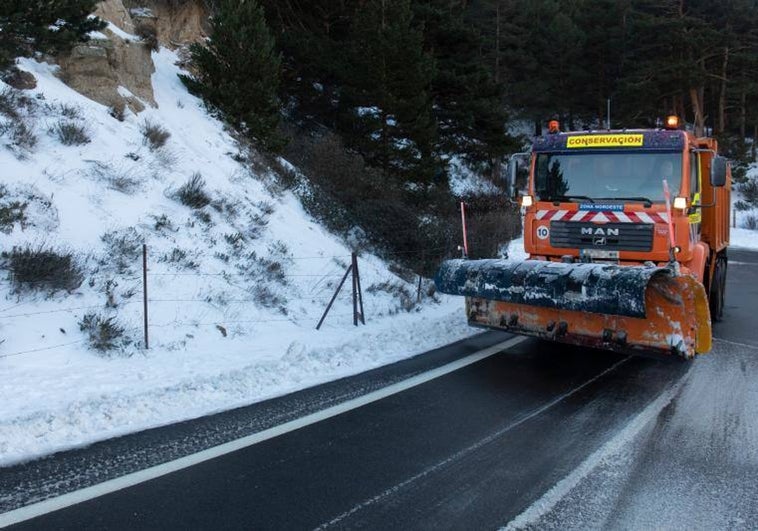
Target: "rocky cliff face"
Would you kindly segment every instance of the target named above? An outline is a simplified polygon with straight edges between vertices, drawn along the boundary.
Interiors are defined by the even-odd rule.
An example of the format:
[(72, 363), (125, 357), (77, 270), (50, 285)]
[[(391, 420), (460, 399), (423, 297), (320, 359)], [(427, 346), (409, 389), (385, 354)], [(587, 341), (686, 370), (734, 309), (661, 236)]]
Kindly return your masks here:
[(207, 35), (208, 11), (203, 0), (105, 0), (98, 5), (95, 14), (110, 24), (101, 34), (95, 34), (90, 42), (78, 46), (65, 56), (58, 58), (61, 69), (61, 77), (68, 85), (89, 98), (112, 108), (117, 115), (127, 107), (133, 112), (138, 113), (147, 105), (156, 106), (151, 80), (152, 74), (155, 70), (151, 55), (152, 49), (163, 46), (175, 49), (188, 47), (191, 43), (203, 40)]
[(203, 41), (208, 35), (209, 29), (208, 25), (209, 11), (204, 0), (123, 0), (133, 17), (146, 16), (153, 17), (158, 41), (161, 45), (172, 49), (183, 48), (194, 42)]

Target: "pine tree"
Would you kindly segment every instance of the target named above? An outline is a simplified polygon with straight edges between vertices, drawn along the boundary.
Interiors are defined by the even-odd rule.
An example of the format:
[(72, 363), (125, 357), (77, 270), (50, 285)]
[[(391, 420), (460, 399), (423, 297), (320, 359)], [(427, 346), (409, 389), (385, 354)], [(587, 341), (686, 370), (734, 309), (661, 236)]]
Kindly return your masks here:
[(88, 17), (94, 10), (98, 0), (1, 0), (0, 5), (0, 70), (11, 66), (16, 56), (30, 56), (33, 52), (41, 52), (55, 55), (66, 51), (78, 42), (87, 42), (88, 33), (104, 28), (106, 23), (95, 17)]
[(436, 143), (436, 129), (429, 90), (434, 73), (434, 61), (423, 51), (423, 34), (413, 23), (409, 0), (368, 0), (355, 18), (351, 34), (352, 50), (341, 79), (345, 87), (342, 125), (354, 134), (349, 136), (370, 161), (381, 168), (385, 177), (396, 175), (421, 183), (428, 183), (440, 169)]
[(245, 135), (266, 149), (275, 150), (280, 148), (283, 141), (276, 130), (279, 121), (280, 105), (277, 93), (280, 81), (281, 67), (280, 55), (275, 49), (275, 41), (266, 24), (263, 11), (255, 0), (220, 0), (211, 19), (211, 36), (205, 45), (195, 44), (191, 49), (193, 63), (197, 70), (196, 77), (180, 76), (191, 91), (203, 97), (207, 104), (222, 117)]
[(501, 98), (500, 86), (496, 81), (496, 70), (494, 62), (488, 64), (489, 56), (481, 52), (486, 47), (485, 38), (466, 19), (466, 2), (452, 2), (448, 0), (417, 0), (414, 5), (415, 16), (424, 29), (425, 47), (435, 59), (436, 70), (431, 87), (435, 115), (439, 130), (441, 149), (446, 154), (459, 157), (470, 166), (487, 166), (487, 170), (497, 172), (497, 163), (513, 141), (505, 132), (507, 118)]

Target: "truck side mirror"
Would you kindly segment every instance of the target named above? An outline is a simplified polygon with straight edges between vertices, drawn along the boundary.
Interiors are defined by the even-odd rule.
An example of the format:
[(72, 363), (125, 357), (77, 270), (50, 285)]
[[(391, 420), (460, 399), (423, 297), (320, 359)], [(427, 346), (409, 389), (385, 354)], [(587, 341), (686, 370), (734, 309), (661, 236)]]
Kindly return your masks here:
[(508, 197), (512, 199), (517, 199), (518, 190), (517, 189), (519, 178), (519, 173), (524, 171), (526, 165), (529, 159), (530, 153), (517, 153), (510, 156), (507, 167), (507, 173), (506, 177), (507, 181), (507, 187)]
[(516, 182), (518, 167), (518, 163), (515, 157), (513, 156), (509, 158), (507, 169), (507, 190), (509, 198), (514, 199), (516, 192)]
[(715, 155), (711, 161), (710, 176), (710, 182), (713, 187), (722, 187), (726, 184), (727, 168), (728, 163), (726, 158), (721, 156)]

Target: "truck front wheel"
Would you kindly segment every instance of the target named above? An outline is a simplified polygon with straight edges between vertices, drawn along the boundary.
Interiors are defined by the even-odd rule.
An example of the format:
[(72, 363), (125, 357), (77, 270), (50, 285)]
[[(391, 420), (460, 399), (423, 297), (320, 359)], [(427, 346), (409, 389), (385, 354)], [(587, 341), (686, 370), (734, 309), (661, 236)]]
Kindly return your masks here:
[(720, 322), (723, 318), (725, 296), (727, 265), (727, 258), (725, 254), (721, 254), (716, 257), (715, 263), (715, 267), (710, 287), (709, 300), (711, 319), (714, 322)]

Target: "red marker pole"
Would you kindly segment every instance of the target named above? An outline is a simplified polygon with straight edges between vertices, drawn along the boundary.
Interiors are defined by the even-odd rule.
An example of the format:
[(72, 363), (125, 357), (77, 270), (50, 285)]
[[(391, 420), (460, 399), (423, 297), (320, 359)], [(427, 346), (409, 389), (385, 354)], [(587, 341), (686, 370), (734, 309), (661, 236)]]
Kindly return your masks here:
[(461, 217), (462, 223), (463, 243), (463, 247), (464, 257), (467, 258), (468, 256), (467, 233), (466, 221), (465, 212), (465, 203), (461, 200)]
[(666, 179), (663, 179), (663, 183), (664, 193), (666, 208), (668, 216), (668, 220), (670, 251), (670, 259), (673, 263), (675, 260), (675, 252), (676, 242), (675, 238), (673, 220), (671, 204), (671, 199), (669, 187)]

